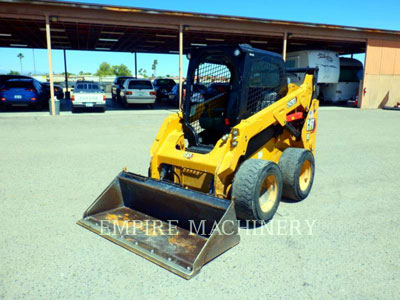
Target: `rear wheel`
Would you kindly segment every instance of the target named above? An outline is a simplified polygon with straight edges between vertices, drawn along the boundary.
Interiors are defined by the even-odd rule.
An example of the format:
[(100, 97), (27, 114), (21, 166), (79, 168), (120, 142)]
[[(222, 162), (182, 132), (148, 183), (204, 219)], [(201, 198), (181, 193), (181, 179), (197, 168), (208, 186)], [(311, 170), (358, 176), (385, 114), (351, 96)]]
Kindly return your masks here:
[(127, 101), (126, 97), (122, 97), (121, 102), (123, 106), (123, 107), (128, 108), (129, 106), (128, 102)]
[(271, 219), (275, 213), (279, 205), (282, 193), (282, 176), (279, 168), (274, 162), (256, 159), (247, 159), (240, 167), (236, 173), (233, 181), (232, 192), (232, 198), (235, 203), (236, 214), (239, 219), (246, 220), (250, 220), (267, 221)]
[(313, 182), (315, 170), (315, 163), (313, 153), (305, 149), (295, 148), (288, 148), (284, 150), (279, 162), (279, 166), (281, 170), (283, 179), (283, 197), (296, 201), (301, 201), (307, 197), (311, 190)]
[(43, 110), (44, 106), (44, 103), (40, 101), (34, 105), (34, 108), (39, 111)]

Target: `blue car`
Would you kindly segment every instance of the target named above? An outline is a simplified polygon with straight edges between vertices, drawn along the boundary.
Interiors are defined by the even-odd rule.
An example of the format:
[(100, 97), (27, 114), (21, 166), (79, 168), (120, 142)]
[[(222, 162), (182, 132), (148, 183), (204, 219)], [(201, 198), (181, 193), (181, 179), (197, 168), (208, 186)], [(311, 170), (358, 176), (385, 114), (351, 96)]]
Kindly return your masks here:
[(40, 82), (32, 78), (19, 78), (17, 79), (10, 79), (3, 83), (0, 89), (0, 103), (7, 106), (31, 106), (37, 108), (42, 108), (47, 102), (46, 92)]

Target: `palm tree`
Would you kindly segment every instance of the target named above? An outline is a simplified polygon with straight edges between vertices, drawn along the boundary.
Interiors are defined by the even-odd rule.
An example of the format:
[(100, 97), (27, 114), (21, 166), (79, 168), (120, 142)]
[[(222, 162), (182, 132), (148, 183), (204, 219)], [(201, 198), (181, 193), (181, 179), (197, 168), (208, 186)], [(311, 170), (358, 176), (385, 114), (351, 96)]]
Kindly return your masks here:
[(20, 60), (21, 71), (21, 75), (23, 73), (22, 60), (23, 57), (24, 59), (24, 55), (21, 53), (20, 52), (17, 56)]
[(159, 60), (155, 59), (152, 66), (152, 70), (155, 71), (153, 73), (153, 77), (156, 77), (156, 72), (158, 61)]

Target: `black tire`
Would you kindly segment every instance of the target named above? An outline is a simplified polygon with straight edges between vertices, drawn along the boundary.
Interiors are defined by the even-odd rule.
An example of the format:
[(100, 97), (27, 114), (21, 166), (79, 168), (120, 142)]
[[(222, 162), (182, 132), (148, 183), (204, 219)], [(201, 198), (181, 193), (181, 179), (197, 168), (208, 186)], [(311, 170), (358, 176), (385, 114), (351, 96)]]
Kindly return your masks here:
[(154, 109), (154, 104), (149, 104), (149, 108), (152, 109)]
[(42, 111), (43, 110), (45, 106), (43, 102), (39, 101), (41, 102), (38, 102), (38, 103), (34, 105), (34, 109), (38, 111)]
[(300, 201), (306, 198), (310, 192), (312, 187), (315, 171), (315, 163), (313, 154), (309, 150), (298, 148), (286, 148), (283, 152), (278, 164), (281, 170), (283, 181), (283, 197), (296, 201)]
[(318, 100), (322, 101), (320, 102), (325, 102), (325, 100), (324, 95), (321, 91), (318, 96)]
[(121, 101), (120, 101), (122, 105), (124, 108), (128, 108), (129, 106), (128, 101), (127, 103), (126, 97), (122, 97)]
[[(270, 161), (255, 159), (248, 159), (242, 163), (235, 175), (232, 187), (232, 200), (234, 200), (237, 217), (242, 220), (249, 220), (268, 221), (273, 217), (279, 205), (282, 193), (282, 177), (278, 165)], [(262, 189), (263, 184), (265, 188)]]

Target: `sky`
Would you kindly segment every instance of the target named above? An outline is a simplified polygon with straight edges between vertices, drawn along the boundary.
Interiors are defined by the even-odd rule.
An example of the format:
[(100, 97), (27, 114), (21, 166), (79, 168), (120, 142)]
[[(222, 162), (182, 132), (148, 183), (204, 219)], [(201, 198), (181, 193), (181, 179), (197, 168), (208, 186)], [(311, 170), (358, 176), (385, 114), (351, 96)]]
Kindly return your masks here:
[[(250, 0), (244, 1), (221, 0), (183, 1), (148, 0), (124, 1), (120, 0), (112, 1), (91, 0), (81, 1), (74, 0), (73, 2), (78, 2), (117, 5), (137, 7), (184, 11), (271, 19), (331, 24), (385, 29), (400, 30), (400, 0), (366, 0), (362, 1), (350, 0), (334, 0), (320, 1), (315, 0), (303, 1)], [(133, 73), (134, 67), (134, 58), (132, 53), (95, 52), (67, 50), (67, 56), (68, 72), (77, 73), (81, 71), (94, 73), (104, 60), (112, 65), (126, 64)], [(36, 73), (48, 73), (47, 49), (35, 49), (33, 54), (32, 49), (22, 48), (0, 48), (0, 73), (10, 72), (10, 70), (21, 71), (20, 61), (17, 56), (19, 52), (23, 54), (22, 65), (25, 74), (34, 72), (34, 60), (36, 67)], [(178, 56), (173, 54), (148, 54), (138, 53), (138, 69), (143, 68), (150, 74), (153, 60), (158, 59), (157, 76), (178, 75)], [(53, 50), (53, 73), (60, 73), (64, 71), (63, 51), (59, 50)], [(183, 73), (186, 73), (187, 61), (185, 57)], [(358, 60), (363, 58), (359, 55)]]

